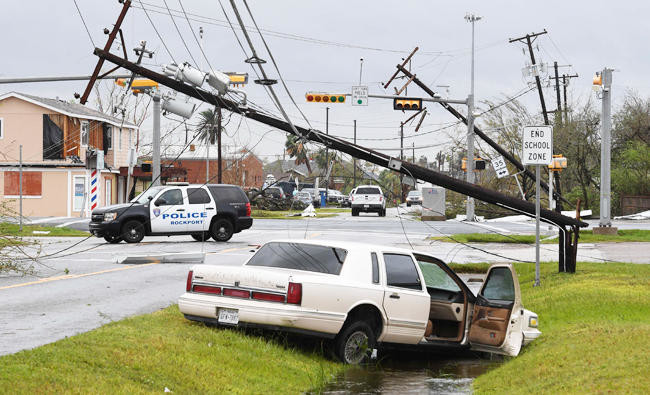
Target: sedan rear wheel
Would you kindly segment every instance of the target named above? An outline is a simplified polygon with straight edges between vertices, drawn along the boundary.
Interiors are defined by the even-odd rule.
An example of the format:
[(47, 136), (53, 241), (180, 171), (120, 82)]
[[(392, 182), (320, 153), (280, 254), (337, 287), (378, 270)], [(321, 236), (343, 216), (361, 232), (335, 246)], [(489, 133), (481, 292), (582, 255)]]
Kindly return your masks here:
[(140, 221), (136, 220), (130, 220), (125, 223), (122, 228), (122, 238), (128, 243), (139, 243), (144, 237), (144, 225)]
[(342, 362), (353, 365), (360, 364), (368, 360), (372, 351), (376, 346), (376, 340), (375, 335), (371, 327), (365, 321), (357, 321), (347, 326), (337, 337), (335, 347), (336, 354)]

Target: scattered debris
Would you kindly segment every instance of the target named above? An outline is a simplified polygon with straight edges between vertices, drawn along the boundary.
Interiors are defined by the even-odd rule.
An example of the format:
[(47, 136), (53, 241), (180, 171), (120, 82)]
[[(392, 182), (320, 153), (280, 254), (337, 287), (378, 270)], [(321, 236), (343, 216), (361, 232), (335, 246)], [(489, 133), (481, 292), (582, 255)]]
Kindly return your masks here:
[(614, 219), (617, 220), (649, 220), (650, 218), (650, 210), (646, 211), (634, 214), (621, 216), (615, 216)]
[(316, 217), (316, 212), (312, 204), (309, 205), (309, 206), (305, 208), (301, 215), (304, 217)]

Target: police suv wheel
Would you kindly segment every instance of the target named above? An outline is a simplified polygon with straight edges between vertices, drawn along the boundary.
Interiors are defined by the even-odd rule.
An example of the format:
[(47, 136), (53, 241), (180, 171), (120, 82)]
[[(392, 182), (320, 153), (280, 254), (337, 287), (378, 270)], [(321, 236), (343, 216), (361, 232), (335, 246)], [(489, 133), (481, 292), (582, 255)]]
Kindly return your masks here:
[(202, 232), (200, 233), (195, 233), (191, 234), (191, 236), (194, 240), (199, 241), (206, 241), (210, 239), (212, 237), (211, 236), (210, 232)]
[(128, 243), (139, 243), (144, 237), (144, 225), (140, 221), (134, 220), (130, 220), (125, 223), (122, 228), (122, 238)]
[(117, 236), (104, 236), (105, 241), (112, 244), (116, 244), (121, 242), (122, 240), (122, 238)]
[(210, 232), (213, 238), (217, 241), (221, 242), (225, 242), (229, 240), (232, 236), (234, 232), (234, 227), (231, 221), (227, 219), (221, 218), (214, 221), (211, 227)]

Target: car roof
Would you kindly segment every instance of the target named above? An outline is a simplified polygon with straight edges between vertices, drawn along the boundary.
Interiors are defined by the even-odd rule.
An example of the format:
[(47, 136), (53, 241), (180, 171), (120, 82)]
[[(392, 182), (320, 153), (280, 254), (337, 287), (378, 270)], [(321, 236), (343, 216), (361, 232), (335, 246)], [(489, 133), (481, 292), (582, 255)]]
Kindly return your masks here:
[(358, 250), (375, 251), (380, 251), (400, 253), (410, 254), (414, 253), (418, 253), (426, 255), (432, 255), (425, 252), (420, 252), (403, 248), (391, 247), (383, 245), (367, 243), (345, 241), (333, 240), (317, 240), (295, 239), (276, 239), (263, 244), (274, 242), (287, 243), (293, 243), (315, 245), (353, 250), (360, 251)]

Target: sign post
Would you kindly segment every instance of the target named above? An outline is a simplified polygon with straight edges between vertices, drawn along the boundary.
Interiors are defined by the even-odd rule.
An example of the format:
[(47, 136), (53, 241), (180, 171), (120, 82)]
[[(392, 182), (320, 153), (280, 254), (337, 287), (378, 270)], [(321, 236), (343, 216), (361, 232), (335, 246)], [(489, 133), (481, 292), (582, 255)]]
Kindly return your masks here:
[(368, 106), (368, 86), (352, 86), (352, 106)]
[(536, 256), (535, 279), (534, 286), (540, 286), (540, 175), (540, 165), (549, 165), (552, 161), (552, 126), (525, 126), (523, 129), (522, 161), (524, 165), (535, 165), (536, 171), (536, 198), (535, 202), (536, 220)]

